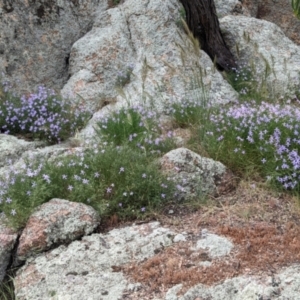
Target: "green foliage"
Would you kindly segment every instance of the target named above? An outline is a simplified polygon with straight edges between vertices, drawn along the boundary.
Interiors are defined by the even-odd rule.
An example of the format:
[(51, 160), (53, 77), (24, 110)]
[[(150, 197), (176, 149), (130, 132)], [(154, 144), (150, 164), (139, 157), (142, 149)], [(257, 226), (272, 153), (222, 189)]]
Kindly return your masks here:
[(133, 148), (139, 148), (147, 150), (157, 150), (164, 152), (171, 150), (174, 146), (174, 143), (172, 139), (162, 134), (162, 128), (158, 125), (159, 123), (157, 113), (139, 105), (135, 107), (123, 108), (116, 112), (113, 112), (109, 117), (103, 118), (97, 123), (97, 127), (95, 129), (98, 133), (100, 138), (102, 137), (106, 142), (111, 143), (116, 146), (119, 146), (123, 144), (127, 144)]
[(193, 127), (198, 126), (202, 123), (203, 119), (203, 114), (204, 110), (202, 105), (197, 102), (191, 101), (185, 101), (182, 103), (175, 103), (172, 105), (173, 113), (173, 117), (176, 124), (178, 126), (182, 128), (189, 128)]
[[(174, 182), (170, 181), (160, 172), (157, 160), (164, 153), (176, 147), (171, 132), (167, 132), (161, 125), (157, 113), (150, 108), (136, 106), (121, 109), (101, 118), (95, 128), (101, 143), (80, 152), (72, 153), (63, 158), (50, 161), (40, 161), (28, 160), (21, 171), (13, 169), (6, 179), (0, 182), (1, 191), (0, 198), (0, 210), (6, 217), (10, 226), (22, 228), (30, 215), (39, 205), (57, 197), (88, 204), (95, 208), (103, 218), (116, 214), (122, 219), (143, 218), (148, 211), (159, 208), (168, 201), (172, 201), (175, 193)], [(175, 126), (192, 129), (192, 137), (189, 147), (222, 162), (228, 167), (241, 176), (260, 176), (280, 187), (289, 190), (300, 191), (298, 182), (300, 178), (299, 133), (300, 111), (288, 105), (269, 104), (263, 100), (269, 98), (266, 79), (272, 70), (266, 61), (265, 73), (256, 75), (253, 67), (245, 66), (226, 74), (228, 80), (239, 94), (242, 101), (218, 107), (208, 106), (206, 88), (203, 83), (203, 72), (200, 66), (192, 80), (186, 83), (191, 85), (190, 90), (200, 94), (191, 94), (192, 100), (187, 99), (179, 103), (169, 103), (167, 114), (173, 116)], [(32, 98), (39, 99), (46, 99), (47, 107), (56, 114), (62, 113), (57, 106), (57, 97), (44, 91)], [(133, 67), (129, 67), (127, 71), (117, 79), (117, 84), (120, 88), (129, 82)], [(11, 100), (17, 110), (22, 108), (18, 99), (10, 94)], [(8, 115), (15, 110), (3, 104), (4, 115)], [(7, 91), (0, 88), (0, 99), (7, 99)], [(75, 123), (79, 115), (73, 114), (77, 117), (65, 116)], [(24, 118), (28, 119), (31, 113), (23, 112)], [(195, 42), (195, 49), (199, 50), (199, 45)]]
[(280, 99), (276, 102), (267, 85), (267, 78), (272, 71), (272, 67), (266, 62), (265, 71), (259, 74), (255, 72), (253, 67), (242, 67), (226, 74), (227, 79), (239, 94), (240, 101), (213, 107), (193, 101), (186, 101), (172, 106), (171, 113), (177, 126), (191, 129), (192, 136), (188, 144), (189, 149), (222, 162), (230, 169), (242, 177), (262, 178), (277, 188), (284, 189), (299, 194), (300, 164), (300, 141), (298, 137), (300, 132), (299, 122), (300, 118), (299, 100), (293, 100), (293, 105)]
[(180, 16), (178, 20), (176, 21), (176, 25), (181, 29), (185, 29), (185, 27), (183, 23), (186, 19), (186, 13), (184, 8), (182, 6), (179, 10)]
[(143, 123), (141, 113), (137, 109), (131, 108), (127, 109), (123, 107), (120, 111), (114, 112), (110, 116), (106, 118), (102, 118), (98, 123), (98, 128), (95, 128), (100, 136), (104, 137), (106, 141), (111, 142), (115, 145), (120, 145), (125, 142), (128, 142), (129, 138), (134, 136), (138, 141), (147, 132), (152, 124), (150, 123), (154, 123), (152, 119), (146, 119)]
[(124, 145), (120, 147), (108, 146), (101, 149), (96, 148), (70, 155), (54, 162), (28, 162), (24, 167), (24, 171), (16, 175), (11, 173), (10, 183), (5, 188), (0, 209), (8, 218), (9, 225), (15, 228), (20, 228), (24, 226), (28, 218), (35, 208), (53, 198), (61, 198), (76, 202), (80, 202), (93, 206), (103, 217), (116, 214), (122, 219), (142, 216), (145, 210), (159, 207), (163, 202), (171, 200), (173, 184), (164, 177), (159, 170), (159, 166), (155, 163), (156, 153), (146, 153), (140, 149)]
[(213, 111), (207, 112), (208, 116), (206, 123), (199, 127), (199, 133), (201, 136), (202, 145), (212, 158), (222, 162), (232, 170), (242, 176), (255, 176), (259, 175), (276, 186), (287, 190), (291, 190), (299, 194), (300, 189), (299, 182), (300, 174), (299, 170), (300, 166), (300, 160), (299, 123), (300, 110), (288, 104), (282, 105), (263, 102), (259, 104), (254, 101), (247, 103), (238, 103), (229, 107), (224, 107), (218, 108)]
[(257, 74), (253, 66), (244, 65), (237, 69), (231, 71), (224, 74), (226, 79), (231, 85), (239, 94), (240, 100), (254, 100), (259, 101), (266, 100), (269, 96), (267, 84), (267, 78), (270, 72), (268, 64), (266, 65), (265, 70), (263, 74)]
[(253, 85), (254, 77), (250, 68), (244, 67), (239, 70), (235, 70), (227, 73), (227, 77), (226, 77), (228, 81), (234, 89), (242, 95), (247, 94), (249, 94), (249, 91), (253, 92), (254, 87)]
[(300, 18), (300, 0), (292, 0), (292, 2), (291, 3), (294, 14), (299, 20)]
[(9, 276), (5, 276), (7, 277), (0, 283), (0, 299), (3, 300), (15, 300), (16, 298), (15, 299), (14, 289), (13, 278)]

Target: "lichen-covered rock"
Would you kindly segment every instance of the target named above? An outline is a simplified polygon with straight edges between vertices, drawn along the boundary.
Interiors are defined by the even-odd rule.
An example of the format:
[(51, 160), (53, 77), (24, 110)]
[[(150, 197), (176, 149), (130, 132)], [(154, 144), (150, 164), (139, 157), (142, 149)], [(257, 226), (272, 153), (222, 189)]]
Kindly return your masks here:
[(228, 15), (220, 20), (220, 26), (226, 42), (232, 52), (239, 61), (245, 64), (254, 65), (254, 76), (257, 76), (260, 82), (266, 83), (266, 88), (265, 92), (274, 97), (274, 99), (283, 96), (292, 96), (299, 91), (300, 85), (300, 47), (292, 42), (277, 25), (266, 21), (242, 16), (232, 16)]
[[(176, 25), (180, 18), (179, 10), (180, 6), (177, 0), (162, 1), (158, 0), (126, 0), (122, 5), (97, 13), (93, 27), (87, 34), (76, 42), (72, 48), (70, 59), (70, 79), (61, 92), (65, 95), (76, 94), (81, 95), (87, 104), (94, 110), (108, 104), (118, 102), (140, 103), (144, 101), (151, 101), (157, 109), (162, 108), (164, 100), (168, 100), (172, 97), (178, 100), (184, 96), (194, 97), (198, 92), (198, 96), (202, 94), (202, 86), (207, 89), (207, 97), (213, 102), (225, 102), (236, 99), (236, 93), (215, 68), (213, 63), (207, 55), (191, 42), (185, 32)], [(201, 86), (195, 86), (195, 77), (200, 77)], [(116, 89), (116, 83), (121, 83), (122, 91)], [(186, 95), (189, 88), (194, 91)]]
[[(239, 0), (214, 0), (215, 5), (218, 18), (222, 18), (223, 17), (230, 14), (233, 14), (236, 7), (240, 7), (242, 6)], [(241, 12), (242, 14), (242, 11)]]
[(300, 268), (299, 264), (294, 266), (291, 266), (282, 270), (277, 274), (270, 276), (266, 275), (258, 276), (241, 276), (226, 280), (219, 284), (211, 286), (200, 284), (192, 288), (182, 296), (177, 296), (177, 292), (181, 289), (182, 285), (177, 285), (168, 291), (165, 300), (189, 300), (200, 299), (223, 300), (245, 300), (268, 299), (276, 300), (291, 299), (299, 299), (300, 295), (299, 289), (300, 285)]
[(43, 142), (28, 142), (26, 141), (10, 135), (4, 134), (0, 134), (0, 168), (9, 164), (11, 164), (20, 158), (21, 155), (26, 151), (33, 150), (40, 146), (44, 144)]
[(107, 0), (16, 0), (12, 1), (8, 0), (0, 0), (0, 73), (3, 73), (4, 79), (10, 79), (14, 84), (14, 91), (25, 92), (23, 91), (32, 92), (36, 86), (43, 84), (51, 88), (61, 88), (68, 78), (68, 68), (70, 51), (73, 43), (81, 37), (91, 28), (93, 21), (93, 13), (97, 10), (105, 10), (107, 7)]
[(299, 28), (300, 24), (300, 20), (294, 15), (291, 4), (291, 1), (283, 0), (245, 0), (241, 1), (244, 8), (250, 12), (249, 16), (256, 18), (265, 20), (273, 23), (280, 27), (284, 31), (285, 35), (297, 44), (300, 45), (300, 33)]
[(294, 15), (291, 4), (291, 1), (283, 0), (214, 0), (216, 8), (217, 13), (219, 18), (223, 17), (227, 15), (236, 15), (241, 14), (248, 17), (252, 17), (258, 19), (266, 20), (275, 24), (281, 28), (285, 35), (295, 43), (300, 45), (300, 33), (299, 29), (300, 25), (300, 20)]
[(41, 163), (48, 160), (53, 162), (61, 157), (71, 154), (80, 152), (84, 151), (82, 147), (71, 148), (69, 143), (65, 142), (60, 144), (43, 147), (37, 147), (45, 145), (44, 142), (27, 142), (23, 140), (15, 138), (14, 136), (2, 135), (6, 138), (2, 138), (0, 134), (0, 150), (3, 150), (0, 153), (0, 181), (7, 182), (10, 178), (14, 177), (17, 173), (27, 172), (27, 167), (31, 168), (28, 164), (39, 162)]
[(17, 261), (23, 261), (27, 258), (33, 255), (47, 250), (54, 245), (58, 245), (63, 243), (67, 243), (79, 238), (84, 235), (90, 234), (99, 225), (100, 219), (98, 213), (91, 207), (81, 203), (70, 202), (70, 201), (59, 199), (53, 199), (38, 208), (36, 212), (31, 215), (21, 235), (17, 251)]
[(162, 228), (158, 222), (154, 222), (147, 224), (127, 227), (119, 229), (115, 229), (106, 234), (95, 234), (85, 237), (80, 241), (75, 241), (68, 246), (62, 246), (27, 262), (17, 273), (14, 283), (16, 297), (20, 300), (47, 299), (51, 299), (51, 296), (63, 300), (67, 299), (78, 300), (86, 299), (97, 300), (101, 299), (106, 300), (115, 300), (120, 298), (128, 283), (125, 277), (121, 272), (120, 266), (133, 260), (140, 261), (153, 255), (161, 249), (172, 244), (172, 238), (175, 234), (168, 229)]
[(16, 232), (15, 232), (11, 229), (0, 223), (0, 282), (2, 281), (5, 276), (7, 267), (10, 262), (11, 257), (12, 255), (12, 251), (15, 245), (18, 236)]
[[(186, 148), (179, 148), (166, 153), (161, 159), (162, 171), (166, 172), (178, 185), (178, 197), (181, 199), (189, 198), (194, 196), (207, 194), (216, 195), (220, 193), (224, 193), (234, 188), (235, 183), (231, 172), (221, 163), (208, 158), (205, 158)], [(218, 187), (218, 186), (220, 187), (220, 192)]]
[[(242, 0), (241, 2), (245, 10), (246, 9), (248, 12), (249, 13), (245, 16), (257, 18), (258, 12), (259, 0)], [(275, 3), (272, 4), (275, 5)]]
[(224, 256), (229, 254), (233, 247), (233, 246), (232, 242), (227, 239), (227, 238), (210, 233), (206, 232), (205, 233), (203, 229), (201, 238), (197, 242), (196, 249), (208, 249), (208, 251), (209, 255), (213, 258)]

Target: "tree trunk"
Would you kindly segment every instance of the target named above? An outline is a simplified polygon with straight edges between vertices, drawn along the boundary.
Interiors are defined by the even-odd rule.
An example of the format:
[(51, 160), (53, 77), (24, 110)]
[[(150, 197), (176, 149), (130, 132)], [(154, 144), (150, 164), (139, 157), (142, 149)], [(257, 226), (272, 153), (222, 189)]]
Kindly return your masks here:
[(180, 0), (185, 10), (186, 14), (187, 25), (195, 37), (199, 40), (201, 49), (205, 51), (209, 55), (212, 60), (216, 62), (218, 69), (228, 71), (237, 67), (233, 56), (229, 49), (226, 45), (220, 30), (218, 18), (216, 13), (216, 9), (214, 4), (214, 0)]

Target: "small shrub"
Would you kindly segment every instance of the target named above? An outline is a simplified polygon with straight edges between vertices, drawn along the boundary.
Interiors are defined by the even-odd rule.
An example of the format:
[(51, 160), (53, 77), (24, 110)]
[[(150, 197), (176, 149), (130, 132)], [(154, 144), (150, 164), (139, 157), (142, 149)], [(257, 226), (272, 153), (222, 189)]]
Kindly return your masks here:
[(28, 162), (19, 170), (12, 168), (10, 174), (0, 184), (1, 188), (0, 199), (0, 210), (6, 217), (9, 226), (20, 228), (24, 226), (28, 218), (35, 208), (53, 198), (61, 198), (76, 202), (80, 202), (90, 205), (96, 209), (102, 217), (117, 214), (121, 219), (141, 217), (150, 209), (157, 208), (163, 203), (172, 199), (174, 184), (163, 176), (159, 170), (159, 166), (155, 162), (155, 155), (147, 154), (143, 151), (125, 145), (120, 147), (108, 146), (101, 148), (97, 146), (84, 152), (78, 152), (53, 162)]
[(266, 80), (261, 76), (255, 75), (254, 69), (247, 65), (243, 65), (238, 68), (226, 73), (225, 76), (227, 80), (231, 85), (239, 94), (240, 100), (250, 100), (254, 99), (260, 102), (265, 96), (264, 91), (265, 93)]
[(123, 87), (130, 82), (131, 77), (133, 69), (134, 68), (133, 65), (128, 65), (125, 70), (126, 71), (120, 71), (118, 74), (115, 85), (117, 86), (115, 87), (121, 88)]
[(242, 96), (248, 94), (254, 87), (253, 81), (255, 80), (250, 67), (244, 67), (237, 69), (233, 70), (230, 72), (228, 72), (226, 77), (229, 82), (234, 89)]
[(282, 105), (263, 102), (259, 106), (254, 100), (250, 103), (236, 104), (230, 107), (221, 108), (210, 112), (207, 123), (200, 127), (199, 131), (203, 145), (212, 158), (222, 161), (225, 165), (242, 175), (246, 173), (252, 175), (257, 173), (266, 178), (270, 182), (285, 189), (295, 191), (299, 194), (300, 188), (299, 182), (300, 176), (300, 146), (299, 133), (300, 109), (288, 104)]
[(45, 140), (52, 144), (61, 142), (74, 134), (77, 129), (82, 129), (92, 114), (81, 108), (79, 104), (64, 100), (57, 96), (54, 92), (43, 87), (39, 87), (37, 93), (32, 94), (27, 97), (23, 96), (20, 98), (15, 96), (6, 88), (2, 88), (2, 92), (0, 95), (0, 132), (15, 135), (23, 135), (31, 139), (38, 139)]
[(182, 128), (189, 128), (193, 127), (198, 126), (205, 120), (205, 116), (203, 116), (204, 108), (204, 107), (208, 107), (204, 103), (197, 101), (186, 100), (179, 103), (173, 103), (170, 110), (167, 112), (172, 115), (177, 126), (181, 127)]

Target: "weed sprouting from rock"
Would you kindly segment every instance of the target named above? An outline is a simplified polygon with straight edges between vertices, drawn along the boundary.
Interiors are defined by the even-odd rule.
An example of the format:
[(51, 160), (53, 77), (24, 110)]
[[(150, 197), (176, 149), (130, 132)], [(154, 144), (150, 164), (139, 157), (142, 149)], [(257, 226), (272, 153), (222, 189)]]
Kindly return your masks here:
[(127, 84), (130, 82), (131, 77), (134, 67), (133, 65), (127, 65), (124, 71), (119, 71), (117, 77), (116, 82), (115, 84), (117, 88), (122, 88)]

